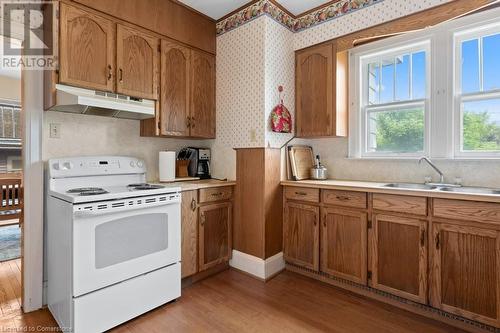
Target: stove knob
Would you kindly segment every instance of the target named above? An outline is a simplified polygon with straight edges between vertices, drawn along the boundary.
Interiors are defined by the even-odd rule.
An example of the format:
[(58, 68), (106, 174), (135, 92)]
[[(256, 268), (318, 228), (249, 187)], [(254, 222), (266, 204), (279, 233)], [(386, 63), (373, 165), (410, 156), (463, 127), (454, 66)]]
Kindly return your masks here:
[(143, 161), (139, 160), (138, 162), (137, 160), (137, 166), (140, 168), (142, 168), (144, 165)]
[(72, 169), (73, 165), (71, 162), (65, 162), (62, 167), (65, 171), (66, 170)]
[(133, 169), (135, 167), (135, 163), (136, 162), (132, 161), (131, 160), (130, 165)]

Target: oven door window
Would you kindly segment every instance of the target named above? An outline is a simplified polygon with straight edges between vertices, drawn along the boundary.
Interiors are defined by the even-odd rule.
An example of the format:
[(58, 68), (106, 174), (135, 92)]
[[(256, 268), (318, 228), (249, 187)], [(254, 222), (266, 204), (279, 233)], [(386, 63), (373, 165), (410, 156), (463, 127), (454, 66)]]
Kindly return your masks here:
[(95, 263), (96, 269), (100, 269), (158, 252), (163, 251), (168, 248), (168, 214), (160, 213), (150, 213), (117, 219), (97, 226), (95, 230)]

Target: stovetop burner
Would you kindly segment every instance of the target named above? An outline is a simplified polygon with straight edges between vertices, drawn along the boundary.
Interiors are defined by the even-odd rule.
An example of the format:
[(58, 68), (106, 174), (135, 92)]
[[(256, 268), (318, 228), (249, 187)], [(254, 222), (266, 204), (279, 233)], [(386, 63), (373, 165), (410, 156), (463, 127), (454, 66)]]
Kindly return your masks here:
[(151, 190), (164, 188), (164, 186), (160, 185), (154, 185), (146, 183), (143, 183), (139, 184), (131, 184), (127, 186), (130, 190)]
[(88, 196), (104, 194), (110, 193), (109, 192), (101, 188), (95, 187), (87, 187), (85, 188), (77, 188), (68, 190), (67, 193), (78, 194), (81, 196)]

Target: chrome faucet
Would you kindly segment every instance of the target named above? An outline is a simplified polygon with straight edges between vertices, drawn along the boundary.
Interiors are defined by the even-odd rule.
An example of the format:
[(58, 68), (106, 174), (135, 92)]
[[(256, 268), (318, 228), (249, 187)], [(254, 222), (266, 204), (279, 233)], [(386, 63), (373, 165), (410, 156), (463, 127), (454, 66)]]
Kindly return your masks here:
[(420, 163), (421, 165), (422, 161), (426, 161), (440, 176), (440, 183), (443, 184), (444, 182), (444, 175), (440, 169), (438, 168), (437, 167), (429, 158), (425, 157), (421, 157), (419, 161), (419, 165)]

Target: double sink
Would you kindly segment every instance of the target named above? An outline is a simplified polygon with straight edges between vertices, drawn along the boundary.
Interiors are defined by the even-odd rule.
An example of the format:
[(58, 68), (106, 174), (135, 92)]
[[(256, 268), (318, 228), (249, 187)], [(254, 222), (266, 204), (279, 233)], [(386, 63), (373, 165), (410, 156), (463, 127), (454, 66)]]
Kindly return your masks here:
[(481, 194), (500, 195), (500, 190), (480, 187), (464, 187), (455, 185), (441, 184), (426, 184), (404, 183), (390, 183), (382, 186), (389, 188), (406, 189), (429, 190), (433, 190), (447, 192), (453, 192), (475, 194)]

